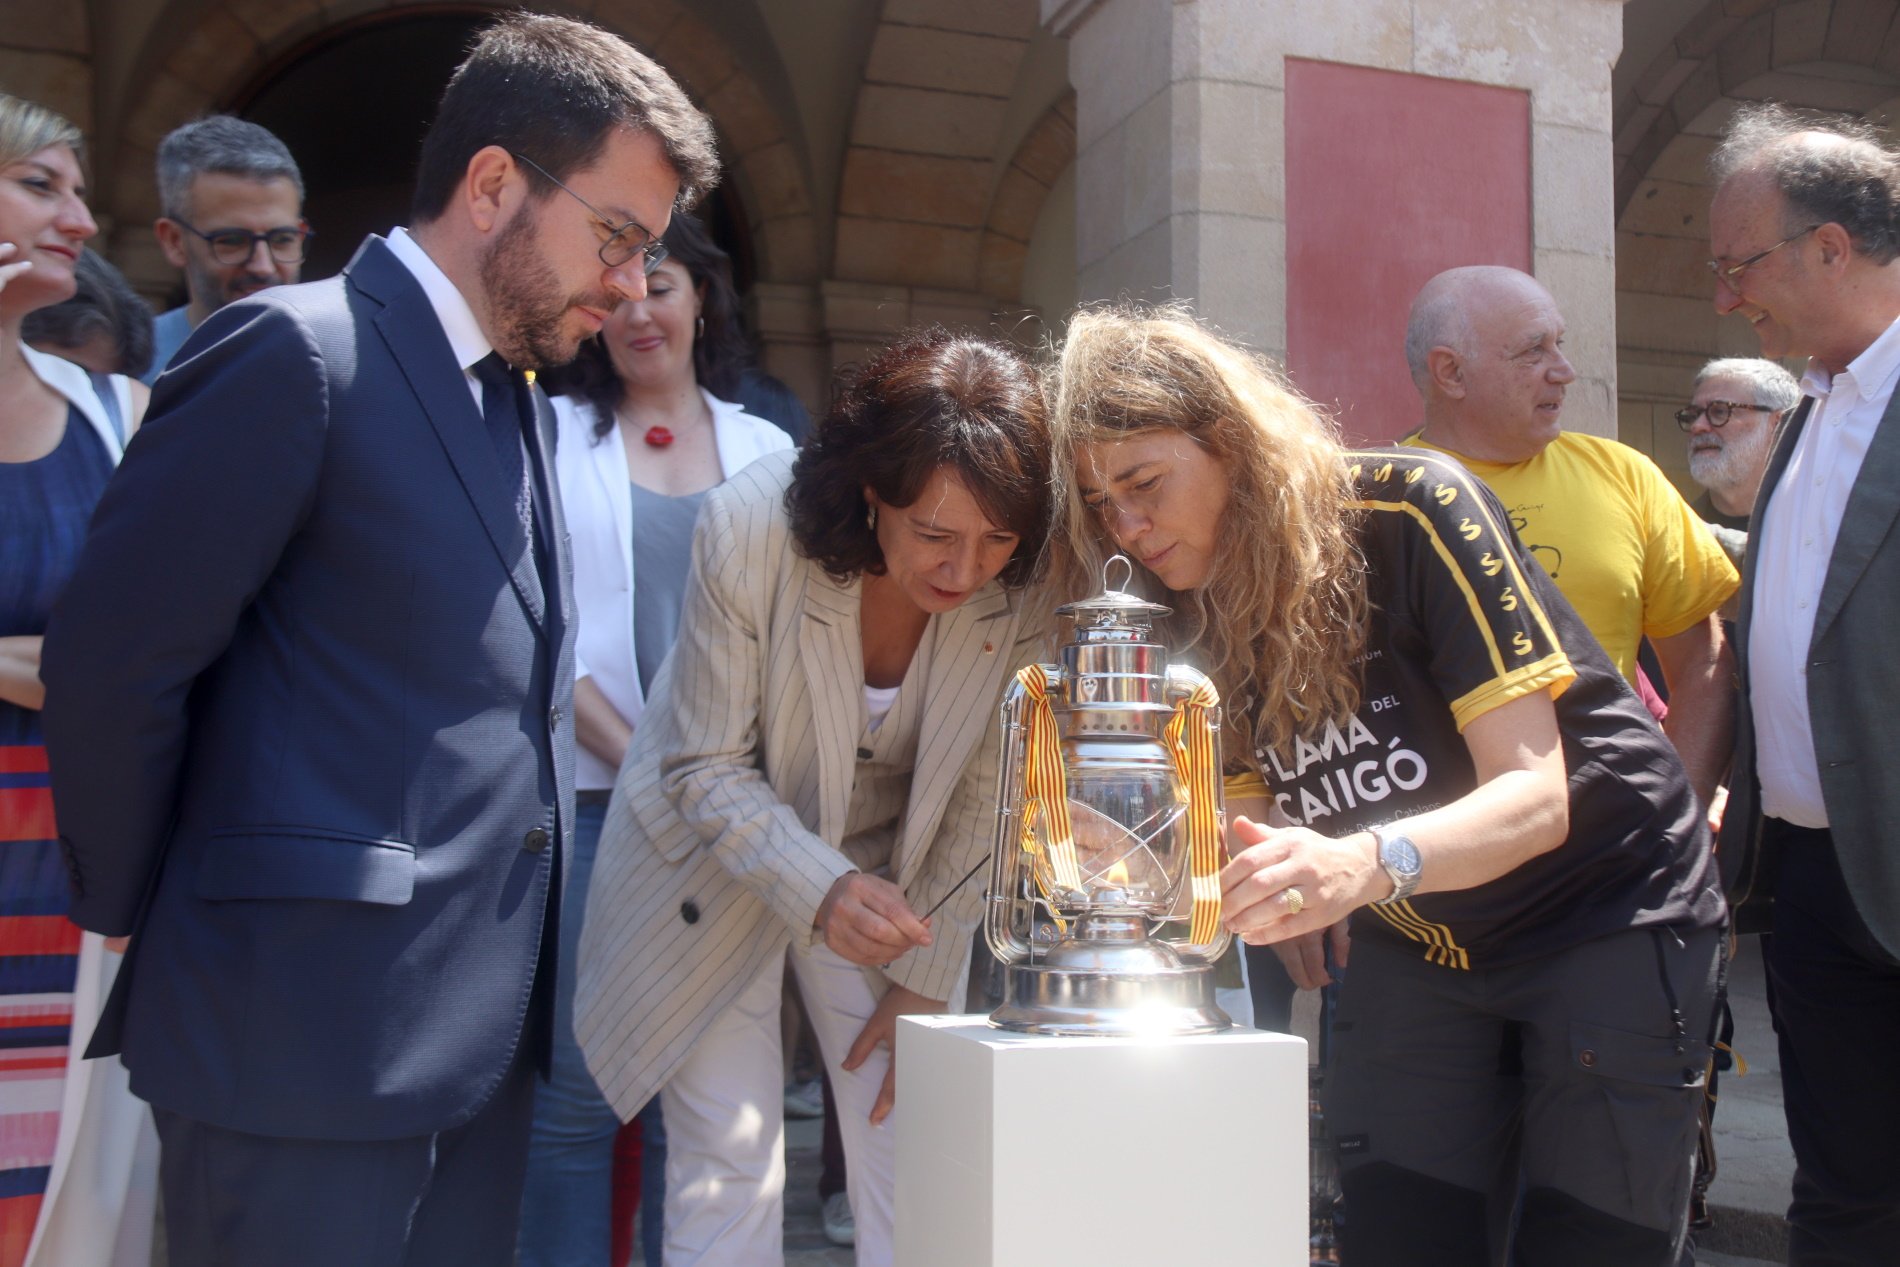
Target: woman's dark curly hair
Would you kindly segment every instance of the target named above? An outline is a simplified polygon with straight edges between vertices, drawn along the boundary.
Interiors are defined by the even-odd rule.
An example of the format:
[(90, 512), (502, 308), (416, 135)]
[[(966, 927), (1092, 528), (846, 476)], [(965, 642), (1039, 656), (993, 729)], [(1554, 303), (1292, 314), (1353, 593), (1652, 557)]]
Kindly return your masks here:
[[(682, 266), (701, 295), (701, 318), (705, 324), (694, 340), (693, 361), (697, 384), (719, 399), (732, 400), (737, 395), (741, 375), (752, 363), (752, 353), (739, 320), (740, 302), (734, 286), (730, 256), (714, 242), (701, 222), (690, 214), (676, 210), (662, 239), (670, 260)], [(615, 425), (616, 412), (627, 392), (599, 335), (584, 341), (574, 362), (542, 378), (551, 395), (578, 395), (595, 409), (595, 441), (603, 440)]]
[(991, 522), (1016, 534), (1020, 541), (999, 579), (1013, 589), (1030, 583), (1039, 567), (1050, 524), (1051, 448), (1045, 404), (1035, 373), (1019, 350), (998, 342), (930, 328), (911, 332), (841, 379), (830, 408), (797, 456), (785, 501), (798, 551), (841, 580), (863, 573), (882, 575), (885, 566), (862, 492), (867, 485), (890, 507), (912, 506), (939, 467), (953, 470)]

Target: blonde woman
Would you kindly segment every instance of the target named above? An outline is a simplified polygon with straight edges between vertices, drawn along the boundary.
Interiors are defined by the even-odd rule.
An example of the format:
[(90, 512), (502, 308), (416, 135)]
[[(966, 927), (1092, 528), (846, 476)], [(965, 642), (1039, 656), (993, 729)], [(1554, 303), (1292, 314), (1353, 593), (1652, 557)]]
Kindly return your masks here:
[(1723, 912), (1700, 815), (1679, 761), (1612, 665), (1514, 538), (1496, 501), (1455, 463), (1425, 452), (1344, 450), (1330, 424), (1263, 363), (1176, 312), (1092, 311), (1075, 317), (1062, 348), (1051, 408), (1067, 559), (1086, 576), (1107, 548), (1130, 554), (1178, 612), (1175, 645), (1215, 676), (1229, 702), (1230, 752), (1252, 754), (1274, 795), (1272, 823), (1236, 820), (1223, 881), (1227, 925), (1252, 944), (1271, 943), (1302, 987), (1325, 983), (1322, 938), (1331, 937), (1344, 974), (1328, 1093), (1347, 1206), (1345, 1249), (1354, 1265), (1495, 1261), (1489, 1229), (1515, 1221), (1516, 1253), (1536, 1264), (1672, 1264), (1683, 1234), (1701, 1094), (1720, 974)]
[(118, 1059), (82, 1060), (85, 1043), (119, 964), (120, 953), (68, 921), (68, 876), (61, 863), (40, 720), (45, 694), (38, 672), (47, 617), (76, 560), (89, 517), (122, 451), (113, 411), (137, 424), (145, 389), (116, 374), (99, 391), (80, 365), (27, 348), (19, 335), (26, 315), (72, 297), (83, 244), (98, 231), (86, 205), (80, 131), (64, 118), (31, 102), (0, 93), (0, 786), (9, 790), (0, 800), (0, 950), (10, 968), (0, 999), (6, 1096), (0, 1103), (0, 1180), (9, 1199), (0, 1203), (0, 1267), (117, 1267), (149, 1258), (157, 1144), (143, 1105), (131, 1097)]

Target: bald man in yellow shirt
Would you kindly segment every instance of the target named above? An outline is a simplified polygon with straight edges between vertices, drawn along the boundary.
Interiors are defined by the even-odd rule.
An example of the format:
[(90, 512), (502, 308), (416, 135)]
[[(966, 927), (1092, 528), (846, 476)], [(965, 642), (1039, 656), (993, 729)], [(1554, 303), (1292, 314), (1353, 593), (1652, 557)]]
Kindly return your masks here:
[(1561, 430), (1565, 389), (1577, 376), (1562, 351), (1564, 323), (1554, 299), (1534, 278), (1510, 268), (1483, 266), (1453, 269), (1430, 280), (1414, 300), (1406, 340), (1407, 361), (1424, 401), (1424, 425), (1402, 443), (1440, 450), (1458, 459), (1498, 494), (1521, 538), (1633, 685), (1638, 645), (1645, 636), (1655, 648), (1670, 695), (1666, 733), (1678, 749), (1704, 807), (1710, 806), (1729, 757), (1734, 721), (1734, 663), (1716, 613), (1739, 585), (1739, 576), (1712, 535), (1652, 461), (1616, 441)]

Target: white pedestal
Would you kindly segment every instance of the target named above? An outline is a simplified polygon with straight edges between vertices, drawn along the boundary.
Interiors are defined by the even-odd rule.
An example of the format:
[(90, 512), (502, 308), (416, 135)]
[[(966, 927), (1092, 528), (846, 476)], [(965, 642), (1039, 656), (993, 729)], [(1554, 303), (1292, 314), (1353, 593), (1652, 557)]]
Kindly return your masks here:
[(1112, 1265), (1198, 1263), (1221, 1267), (1304, 1267), (1308, 1260), (1307, 1044), (1296, 1037), (1239, 1029), (1208, 1036), (1164, 1039), (1060, 1038), (1008, 1033), (988, 1027), (983, 1016), (912, 1016), (898, 1021), (897, 1267), (1047, 1267), (1052, 1262)]

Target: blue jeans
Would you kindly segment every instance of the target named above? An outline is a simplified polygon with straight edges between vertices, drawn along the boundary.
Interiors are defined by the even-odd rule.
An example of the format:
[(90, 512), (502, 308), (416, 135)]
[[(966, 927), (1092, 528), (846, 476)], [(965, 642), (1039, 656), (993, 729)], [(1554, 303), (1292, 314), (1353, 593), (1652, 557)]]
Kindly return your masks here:
[[(537, 1085), (518, 1247), (520, 1267), (607, 1267), (610, 1258), (613, 1154), (619, 1119), (598, 1090), (572, 1032), (578, 948), (589, 883), (605, 816), (604, 804), (578, 805), (562, 911), (555, 1005), (555, 1030), (551, 1079)], [(643, 1130), (641, 1251), (647, 1267), (660, 1267), (665, 1157), (665, 1137), (657, 1098), (639, 1115)]]

